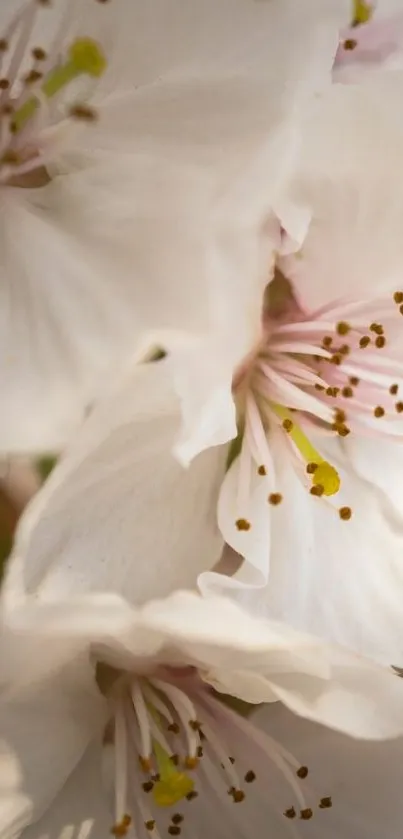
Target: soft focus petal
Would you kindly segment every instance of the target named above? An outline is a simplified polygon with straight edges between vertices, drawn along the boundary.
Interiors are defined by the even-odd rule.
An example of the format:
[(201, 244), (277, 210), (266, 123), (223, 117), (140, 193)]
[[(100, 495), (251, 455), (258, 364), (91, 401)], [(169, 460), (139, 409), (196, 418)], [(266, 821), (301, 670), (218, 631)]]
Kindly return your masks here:
[(49, 808), (40, 820), (34, 824), (23, 833), (23, 839), (65, 839), (65, 837), (85, 837), (85, 839), (109, 839), (111, 827), (111, 812), (102, 784), (101, 771), (102, 753), (100, 747), (94, 745), (88, 750), (79, 764)]
[(45, 680), (38, 685), (13, 694), (8, 699), (3, 696), (0, 702), (1, 770), (0, 796), (1, 826), (3, 839), (14, 839), (22, 828), (38, 817), (48, 807), (80, 760), (94, 734), (99, 734), (105, 722), (105, 705), (100, 693), (92, 683), (90, 667), (81, 669), (74, 672), (75, 692), (71, 691), (72, 678), (71, 669), (59, 672), (57, 678)]
[(179, 587), (194, 586), (199, 572), (214, 565), (220, 557), (223, 542), (215, 521), (215, 508), (225, 462), (225, 453), (217, 449), (205, 453), (187, 470), (183, 470), (170, 453), (178, 426), (178, 404), (172, 386), (169, 363), (163, 361), (138, 366), (93, 413), (84, 424), (82, 430), (22, 520), (5, 586), (10, 595), (15, 592), (17, 576), (24, 592), (42, 598), (56, 598), (73, 592), (98, 591), (120, 591), (132, 602), (139, 603), (156, 596), (162, 596)]
[[(347, 458), (343, 457), (343, 445), (332, 441), (327, 448), (328, 459), (337, 466), (341, 479), (341, 492), (327, 500), (312, 497), (295, 472), (287, 457), (277, 458), (276, 469), (279, 490), (284, 500), (272, 513), (271, 558), (269, 582), (265, 589), (250, 596), (250, 608), (289, 622), (295, 626), (351, 648), (362, 654), (389, 664), (399, 665), (403, 658), (401, 606), (403, 587), (403, 520), (399, 496), (402, 479), (399, 451), (392, 443), (380, 443), (378, 459), (373, 442), (361, 441), (346, 445)], [(346, 522), (338, 516), (338, 507), (351, 506), (352, 518)], [(387, 460), (381, 465), (381, 452), (386, 451)], [(379, 477), (375, 475), (377, 463), (379, 467)]]
[(318, 806), (321, 796), (331, 797), (332, 807), (315, 809), (313, 818), (308, 822), (298, 822), (298, 834), (305, 839), (379, 839), (382, 835), (392, 839), (399, 839), (403, 810), (401, 795), (400, 768), (403, 752), (403, 738), (385, 743), (372, 743), (358, 742), (340, 734), (299, 719), (278, 703), (267, 708), (257, 711), (252, 718), (255, 725), (274, 737), (291, 752), (303, 759), (309, 770), (308, 778), (302, 782), (305, 794), (315, 796)]
[[(132, 609), (122, 600), (122, 611), (119, 615), (118, 597), (92, 595), (84, 599), (23, 608), (11, 616), (22, 646), (26, 635), (28, 646), (33, 644), (32, 633), (39, 639), (49, 634), (54, 645), (81, 638), (81, 651), (90, 650), (94, 658), (119, 669), (139, 668), (141, 661), (146, 665), (196, 666), (203, 678), (220, 691), (253, 703), (270, 702), (276, 697), (300, 715), (361, 738), (380, 739), (397, 736), (403, 732), (403, 681), (391, 670), (358, 657), (346, 650), (325, 644), (284, 624), (255, 618), (226, 598), (202, 598), (189, 592), (180, 592), (162, 601), (154, 601), (139, 610)], [(36, 611), (43, 616), (35, 628), (31, 615)], [(39, 661), (36, 679), (40, 678), (41, 665)]]
[(331, 302), (329, 296), (363, 298), (377, 294), (393, 286), (400, 287), (402, 248), (400, 232), (403, 214), (400, 157), (403, 138), (403, 125), (400, 106), (403, 89), (403, 75), (397, 74), (377, 84), (346, 87), (336, 85), (320, 102), (306, 129), (304, 154), (291, 191), (293, 200), (311, 209), (313, 217), (307, 237), (298, 253), (284, 258), (281, 264), (282, 271), (295, 285), (295, 291), (305, 311)]

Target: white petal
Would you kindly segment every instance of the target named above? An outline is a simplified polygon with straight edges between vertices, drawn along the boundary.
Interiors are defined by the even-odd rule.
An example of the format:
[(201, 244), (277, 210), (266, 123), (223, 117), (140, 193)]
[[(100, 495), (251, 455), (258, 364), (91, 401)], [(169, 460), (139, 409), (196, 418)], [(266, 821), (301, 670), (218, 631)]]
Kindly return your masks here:
[(76, 839), (107, 839), (111, 836), (112, 816), (112, 811), (108, 806), (108, 800), (102, 785), (101, 770), (102, 755), (100, 746), (95, 745), (87, 751), (82, 760), (41, 819), (25, 831), (22, 835), (23, 839)]
[[(199, 578), (199, 586), (202, 591), (259, 588), (268, 584), (271, 544), (271, 509), (267, 499), (271, 489), (271, 480), (258, 475), (256, 466), (253, 462), (250, 488), (245, 507), (239, 505), (240, 461), (242, 457), (238, 457), (232, 464), (225, 476), (221, 489), (218, 502), (218, 524), (225, 540), (237, 553), (244, 557), (245, 561), (235, 576), (226, 578), (210, 572), (202, 573)], [(239, 530), (236, 525), (238, 519), (245, 519), (251, 527), (247, 530)]]
[(80, 760), (94, 734), (100, 737), (105, 720), (105, 705), (103, 699), (90, 678), (92, 672), (88, 666), (81, 676), (82, 682), (76, 681), (72, 689), (71, 672), (62, 670), (55, 679), (44, 680), (40, 684), (11, 695), (8, 699), (3, 695), (0, 704), (1, 767), (0, 796), (1, 830), (3, 839), (14, 839), (21, 829), (40, 816), (52, 801)]
[[(257, 711), (252, 718), (253, 723), (273, 737), (309, 768), (309, 775), (300, 785), (314, 811), (314, 816), (308, 823), (298, 822), (298, 831), (301, 836), (313, 839), (378, 839), (382, 836), (399, 839), (403, 810), (401, 791), (400, 767), (403, 756), (403, 739), (380, 743), (359, 742), (319, 726), (300, 720), (278, 703), (269, 708)], [(333, 806), (329, 809), (317, 809), (321, 797), (331, 797)], [(277, 786), (275, 776), (272, 782)]]
[(225, 464), (225, 452), (217, 449), (205, 453), (186, 471), (172, 457), (171, 450), (178, 426), (178, 407), (171, 380), (169, 363), (164, 361), (139, 366), (89, 417), (66, 455), (21, 521), (5, 592), (11, 596), (15, 582), (14, 566), (21, 575), (26, 593), (42, 598), (64, 597), (67, 593), (91, 591), (119, 591), (135, 604), (153, 597), (162, 596), (179, 587), (195, 587), (197, 574), (217, 563), (222, 549), (222, 538), (216, 525), (215, 512), (219, 487)]
[[(303, 485), (287, 458), (278, 458), (276, 465), (279, 490), (283, 496), (283, 503), (273, 511), (269, 585), (250, 600), (254, 608), (279, 619), (283, 619), (304, 630), (351, 648), (362, 654), (390, 665), (403, 662), (403, 621), (401, 605), (403, 593), (403, 521), (399, 501), (393, 504), (386, 489), (387, 480), (384, 471), (376, 484), (370, 481), (374, 473), (364, 457), (374, 458), (374, 470), (378, 462), (373, 443), (363, 444), (363, 456), (358, 455), (361, 443), (353, 446), (352, 457), (343, 458), (341, 446), (334, 440), (327, 448), (327, 457), (338, 469), (341, 479), (341, 492), (327, 500), (312, 497)], [(395, 468), (390, 475), (390, 493), (397, 495), (402, 481), (398, 453)], [(352, 518), (346, 522), (339, 518), (337, 507), (351, 506)], [(352, 472), (356, 456), (358, 473)], [(394, 455), (391, 448), (389, 466)]]
[(401, 244), (402, 190), (399, 180), (401, 170), (399, 162), (403, 138), (403, 122), (399, 105), (403, 89), (403, 75), (389, 79), (388, 83), (362, 86), (336, 86), (322, 99), (306, 133), (304, 153), (295, 177), (293, 197), (297, 203), (310, 207), (313, 217), (308, 235), (298, 254), (286, 257), (282, 262), (282, 270), (295, 284), (296, 293), (305, 309), (314, 308), (330, 302), (332, 297), (365, 297), (369, 294), (375, 295), (392, 286), (399, 287), (402, 248)]

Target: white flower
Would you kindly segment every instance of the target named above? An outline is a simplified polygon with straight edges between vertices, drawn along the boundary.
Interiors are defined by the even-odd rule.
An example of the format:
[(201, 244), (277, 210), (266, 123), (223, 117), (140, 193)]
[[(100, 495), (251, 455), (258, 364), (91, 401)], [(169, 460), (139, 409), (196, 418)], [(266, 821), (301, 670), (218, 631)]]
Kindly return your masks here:
[(193, 330), (209, 328), (214, 310), (207, 261), (213, 219), (228, 185), (254, 160), (260, 159), (265, 176), (265, 200), (270, 205), (288, 170), (297, 137), (298, 117), (314, 93), (329, 84), (339, 25), (347, 18), (347, 2), (312, 0), (302, 8), (293, 0), (257, 3), (252, 0), (147, 0), (113, 0), (107, 3), (90, 0), (59, 0), (58, 4), (30, 0), (21, 6), (2, 0), (0, 16), (0, 56), (3, 62), (0, 80), (1, 134), (0, 138), (1, 242), (0, 275), (0, 384), (1, 390), (0, 451), (41, 451), (61, 448), (88, 408), (130, 354), (142, 330), (185, 323)]
[[(227, 600), (180, 592), (166, 600), (150, 602), (141, 610), (132, 609), (119, 597), (103, 595), (57, 602), (52, 606), (28, 606), (11, 614), (0, 636), (2, 694), (0, 699), (1, 757), (0, 811), (2, 839), (15, 839), (25, 827), (45, 814), (30, 836), (57, 836), (74, 827), (101, 837), (112, 829), (113, 835), (193, 835), (221, 828), (236, 836), (255, 836), (254, 822), (274, 824), (284, 837), (294, 817), (306, 821), (321, 817), (333, 802), (337, 809), (337, 789), (322, 785), (317, 766), (283, 747), (282, 743), (226, 707), (209, 686), (257, 704), (280, 700), (297, 713), (358, 737), (381, 739), (400, 735), (403, 730), (403, 683), (394, 673), (338, 650), (326, 647), (281, 625), (254, 619)], [(317, 771), (312, 783), (306, 777), (310, 769)], [(71, 790), (75, 788), (75, 803), (71, 806)], [(67, 782), (59, 801), (55, 797)]]
[[(92, 413), (51, 478), (22, 519), (3, 594), (10, 603), (27, 593), (44, 600), (68, 592), (115, 590), (137, 604), (152, 595), (165, 596), (179, 585), (193, 587), (198, 574), (202, 591), (224, 592), (248, 601), (256, 609), (392, 665), (402, 663), (403, 529), (401, 439), (403, 424), (400, 404), (403, 384), (400, 336), (402, 191), (398, 173), (403, 137), (393, 91), (339, 86), (322, 102), (305, 143), (304, 170), (283, 207), (314, 207), (314, 218), (300, 254), (280, 257), (275, 278), (268, 291), (269, 316), (261, 330), (252, 272), (238, 273), (236, 242), (216, 250), (242, 282), (243, 295), (227, 295), (227, 307), (219, 310), (219, 330), (206, 336), (157, 335), (170, 349), (169, 359), (137, 367)], [(169, 453), (178, 438), (181, 411), (174, 389), (180, 390), (184, 415), (180, 452), (192, 454), (205, 448), (182, 472)], [(212, 572), (226, 543), (245, 560), (232, 577)], [(273, 224), (273, 239), (284, 252), (291, 243)], [(264, 266), (266, 277), (275, 255), (266, 241)], [(239, 457), (231, 440), (246, 423)], [(256, 315), (248, 317), (244, 301), (256, 303)], [(254, 351), (243, 365), (249, 345)], [(154, 577), (161, 588), (153, 592)], [(141, 582), (137, 569), (143, 563)]]

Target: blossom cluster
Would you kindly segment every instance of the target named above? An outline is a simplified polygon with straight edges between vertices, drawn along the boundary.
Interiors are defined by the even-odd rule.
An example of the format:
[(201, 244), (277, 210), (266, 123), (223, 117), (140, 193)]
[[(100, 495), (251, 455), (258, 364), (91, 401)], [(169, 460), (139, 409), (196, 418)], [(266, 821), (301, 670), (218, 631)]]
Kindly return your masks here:
[(261, 833), (281, 839), (398, 839), (402, 821), (400, 766), (403, 754), (403, 452), (403, 0), (349, 0), (0, 0), (0, 460), (11, 468), (51, 456), (56, 465), (41, 486), (34, 485), (17, 525), (0, 592), (0, 839), (168, 839), (252, 839)]

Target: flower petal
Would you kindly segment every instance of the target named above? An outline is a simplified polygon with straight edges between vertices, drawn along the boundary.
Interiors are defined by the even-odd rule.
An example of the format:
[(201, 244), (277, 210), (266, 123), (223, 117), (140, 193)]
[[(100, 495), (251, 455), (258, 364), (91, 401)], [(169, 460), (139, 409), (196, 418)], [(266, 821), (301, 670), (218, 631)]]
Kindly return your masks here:
[(329, 289), (339, 297), (367, 298), (368, 294), (375, 296), (394, 285), (399, 288), (402, 251), (400, 231), (403, 208), (399, 183), (399, 162), (403, 136), (403, 122), (399, 105), (403, 90), (403, 77), (399, 73), (389, 78), (387, 83), (383, 78), (378, 84), (347, 87), (336, 85), (322, 98), (306, 129), (304, 153), (291, 190), (292, 201), (311, 208), (313, 219), (306, 239), (299, 253), (283, 258), (280, 269), (295, 285), (295, 290), (305, 311), (329, 303)]
[[(378, 839), (383, 835), (397, 839), (401, 828), (402, 810), (400, 776), (398, 769), (402, 761), (403, 749), (403, 738), (381, 743), (359, 742), (325, 728), (301, 720), (278, 703), (255, 713), (252, 720), (255, 725), (272, 736), (309, 768), (309, 776), (301, 783), (302, 790), (314, 807), (314, 815), (305, 832), (303, 823), (298, 825), (301, 834), (313, 839)], [(331, 808), (317, 808), (322, 797), (331, 799)], [(276, 777), (272, 781), (276, 786)]]
[[(384, 470), (372, 484), (373, 472), (364, 457), (373, 458), (373, 444), (356, 442), (352, 448), (347, 444), (345, 458), (342, 444), (331, 440), (325, 449), (322, 441), (317, 440), (322, 452), (338, 469), (341, 479), (341, 492), (329, 499), (313, 497), (295, 472), (289, 458), (279, 456), (276, 461), (276, 474), (283, 501), (272, 513), (270, 571), (268, 586), (255, 594), (244, 595), (252, 608), (277, 619), (289, 621), (294, 626), (355, 650), (360, 653), (389, 665), (403, 662), (402, 622), (403, 566), (401, 559), (403, 550), (403, 522), (400, 503), (396, 500), (393, 505), (391, 495), (397, 496), (402, 480), (398, 453), (393, 467), (392, 443), (389, 450), (390, 473), (387, 478)], [(341, 520), (337, 509), (346, 505), (353, 511), (350, 520)], [(374, 470), (379, 462), (374, 455)], [(363, 455), (359, 456), (361, 444)]]
[(19, 585), (28, 594), (41, 598), (56, 598), (73, 592), (98, 591), (119, 591), (135, 604), (167, 593), (178, 587), (195, 586), (198, 573), (218, 561), (222, 548), (222, 538), (215, 522), (215, 507), (220, 483), (225, 465), (225, 452), (218, 449), (207, 452), (195, 462), (189, 470), (182, 470), (170, 453), (178, 423), (178, 404), (172, 385), (169, 361), (139, 365), (93, 413), (84, 424), (71, 447), (22, 519), (5, 588), (5, 596), (12, 597)]
[(59, 671), (56, 678), (44, 679), (40, 684), (13, 694), (8, 698), (3, 695), (0, 704), (0, 726), (1, 734), (0, 761), (1, 765), (0, 804), (2, 835), (6, 839), (14, 839), (23, 828), (39, 817), (52, 801), (82, 757), (94, 733), (100, 734), (105, 721), (105, 703), (93, 681), (89, 665), (74, 674), (73, 691), (71, 669)]
[(79, 764), (40, 820), (34, 824), (23, 833), (23, 839), (62, 839), (65, 835), (83, 836), (87, 839), (109, 839), (112, 824), (111, 811), (108, 806), (108, 800), (102, 785), (100, 768), (102, 759), (101, 747), (93, 744), (87, 751)]

